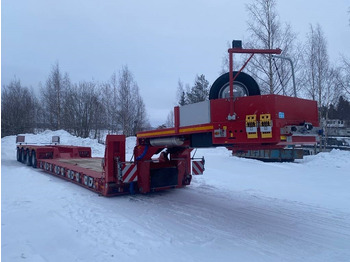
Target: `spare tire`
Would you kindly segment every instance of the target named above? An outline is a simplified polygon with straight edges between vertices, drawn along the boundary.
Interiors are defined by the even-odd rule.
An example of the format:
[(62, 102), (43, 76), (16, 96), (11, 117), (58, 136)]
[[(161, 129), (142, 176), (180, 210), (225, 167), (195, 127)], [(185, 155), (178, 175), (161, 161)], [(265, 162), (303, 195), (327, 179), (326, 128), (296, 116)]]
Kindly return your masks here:
[[(251, 96), (260, 95), (260, 90), (258, 85), (254, 79), (249, 75), (243, 72), (240, 72), (235, 80), (233, 84), (234, 97)], [(229, 73), (225, 73), (215, 80), (210, 90), (209, 99), (229, 98), (230, 94)], [(235, 71), (233, 73), (233, 78), (239, 72)]]

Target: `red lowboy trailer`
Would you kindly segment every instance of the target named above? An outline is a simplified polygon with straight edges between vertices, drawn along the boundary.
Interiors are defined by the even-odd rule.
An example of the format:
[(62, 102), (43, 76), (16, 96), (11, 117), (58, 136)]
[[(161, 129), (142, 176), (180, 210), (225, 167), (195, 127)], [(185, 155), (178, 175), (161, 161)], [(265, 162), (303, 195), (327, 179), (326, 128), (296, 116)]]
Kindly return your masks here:
[[(153, 154), (160, 149), (146, 146), (133, 162), (129, 162), (125, 161), (125, 135), (107, 135), (106, 140), (105, 156), (103, 158), (91, 157), (91, 147), (68, 146), (55, 144), (49, 145), (36, 145), (24, 144), (24, 136), (18, 136), (19, 143), (17, 146), (17, 160), (32, 167), (41, 169), (49, 173), (70, 181), (105, 196), (111, 196), (129, 193), (145, 193), (169, 188), (182, 187), (190, 184), (191, 178), (191, 169), (190, 171), (191, 160), (190, 153), (192, 149), (187, 148), (172, 154), (173, 158), (169, 160), (163, 152), (159, 158), (154, 160), (150, 158), (150, 154)], [(193, 160), (197, 174), (203, 173), (204, 163), (201, 158), (199, 161)], [(136, 146), (134, 151), (138, 151), (141, 146)]]
[[(282, 149), (288, 146), (315, 144), (320, 131), (318, 120), (318, 110), (316, 101), (278, 95), (260, 95), (260, 90), (254, 79), (241, 71), (254, 54), (280, 54), (281, 50), (242, 49), (240, 43), (236, 41), (233, 48), (229, 49), (230, 61), (230, 71), (217, 79), (212, 86), (210, 91), (209, 100), (197, 103), (174, 108), (174, 127), (141, 132), (137, 133), (137, 143), (134, 149), (134, 160), (130, 162), (125, 161), (125, 135), (107, 135), (105, 154), (104, 158), (91, 158), (91, 149), (87, 147), (65, 146), (56, 144), (43, 146), (33, 145), (25, 145), (23, 140), (17, 147), (17, 160), (80, 185), (105, 196), (110, 196), (128, 193), (146, 193), (165, 189), (182, 187), (190, 184), (193, 175), (203, 174), (204, 168), (204, 158), (196, 158), (191, 157), (192, 148), (214, 147), (223, 146), (235, 152), (243, 152), (249, 150), (255, 150)], [(234, 72), (232, 68), (234, 53), (251, 53), (250, 57), (240, 71)]]

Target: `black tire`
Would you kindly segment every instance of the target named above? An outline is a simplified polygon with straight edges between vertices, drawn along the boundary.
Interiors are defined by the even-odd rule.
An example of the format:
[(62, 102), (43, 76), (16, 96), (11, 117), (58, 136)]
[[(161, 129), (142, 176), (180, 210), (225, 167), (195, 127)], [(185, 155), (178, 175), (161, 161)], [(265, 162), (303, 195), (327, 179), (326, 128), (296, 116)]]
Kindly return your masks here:
[(18, 146), (17, 151), (17, 161), (21, 162), (21, 150)]
[(31, 164), (33, 168), (37, 168), (37, 162), (36, 155), (35, 151), (32, 151), (31, 158)]
[(21, 161), (24, 165), (26, 162), (26, 152), (22, 147), (21, 152)]
[(31, 158), (28, 148), (26, 151), (26, 164), (27, 166), (31, 166)]
[[(243, 72), (240, 72), (234, 82), (234, 89), (237, 89), (241, 92), (235, 92), (234, 97), (260, 95), (260, 90), (258, 85), (254, 79), (249, 75)], [(229, 96), (229, 73), (225, 73), (215, 80), (210, 90), (209, 99), (228, 98)], [(233, 73), (233, 78), (239, 72), (235, 71)], [(226, 92), (226, 97), (225, 95)]]

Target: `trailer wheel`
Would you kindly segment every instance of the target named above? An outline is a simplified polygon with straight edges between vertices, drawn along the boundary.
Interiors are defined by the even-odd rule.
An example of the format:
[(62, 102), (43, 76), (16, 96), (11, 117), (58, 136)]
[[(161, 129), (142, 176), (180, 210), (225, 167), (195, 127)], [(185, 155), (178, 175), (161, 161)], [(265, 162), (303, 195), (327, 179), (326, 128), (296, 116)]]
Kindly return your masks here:
[(70, 170), (70, 179), (73, 180), (74, 180), (74, 171), (72, 170)]
[(93, 187), (93, 183), (94, 181), (93, 177), (89, 177), (88, 184), (88, 185), (91, 189)]
[[(249, 75), (245, 73), (240, 72), (233, 84), (234, 97), (236, 97), (260, 95), (260, 90), (258, 85), (254, 79)], [(230, 94), (229, 77), (229, 73), (225, 73), (215, 80), (210, 90), (209, 97), (210, 101), (212, 99), (229, 98)], [(233, 73), (233, 78), (239, 72), (235, 71)]]
[(17, 149), (17, 161), (21, 162), (21, 150), (18, 146)]
[(36, 154), (34, 150), (33, 149), (31, 156), (31, 164), (33, 168), (37, 168), (37, 163)]
[(76, 172), (75, 174), (75, 178), (76, 182), (80, 182), (80, 173)]
[(32, 162), (31, 164), (31, 158), (28, 148), (26, 151), (26, 164), (27, 166), (31, 166)]
[(26, 153), (24, 149), (22, 147), (21, 152), (21, 161), (24, 165), (26, 162)]

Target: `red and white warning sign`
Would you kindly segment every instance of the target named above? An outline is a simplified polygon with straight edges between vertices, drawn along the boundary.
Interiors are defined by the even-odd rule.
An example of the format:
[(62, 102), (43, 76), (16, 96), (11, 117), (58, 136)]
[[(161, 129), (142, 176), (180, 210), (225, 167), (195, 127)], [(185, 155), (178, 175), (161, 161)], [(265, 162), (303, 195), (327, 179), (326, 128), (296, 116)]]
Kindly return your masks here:
[(193, 160), (192, 163), (192, 174), (195, 175), (203, 175), (204, 169), (204, 161), (202, 160)]
[(122, 164), (122, 180), (124, 183), (128, 183), (137, 181), (137, 165), (135, 164)]

